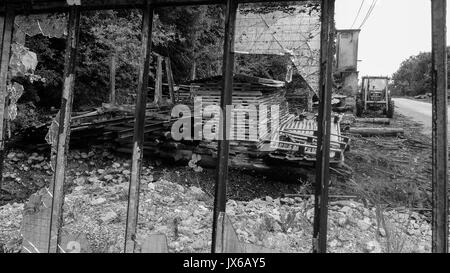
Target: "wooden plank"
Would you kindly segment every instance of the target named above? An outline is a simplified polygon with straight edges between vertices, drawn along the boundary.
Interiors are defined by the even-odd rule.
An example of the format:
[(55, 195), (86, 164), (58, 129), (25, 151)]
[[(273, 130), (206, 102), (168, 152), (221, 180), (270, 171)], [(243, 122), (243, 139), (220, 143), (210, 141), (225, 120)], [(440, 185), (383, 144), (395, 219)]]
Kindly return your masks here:
[(4, 26), (5, 21), (5, 17), (4, 15), (0, 15), (0, 58), (2, 53), (1, 52), (3, 40)]
[(6, 120), (7, 114), (5, 113), (6, 109), (6, 98), (8, 93), (7, 89), (8, 81), (8, 71), (11, 52), (11, 46), (14, 24), (14, 19), (15, 17), (13, 9), (8, 9), (7, 15), (0, 18), (2, 27), (0, 31), (1, 36), (0, 37), (1, 46), (0, 49), (0, 187), (1, 189), (3, 178), (3, 170), (5, 147), (5, 136)]
[(69, 146), (70, 134), (70, 124), (73, 100), (74, 93), (76, 62), (76, 57), (78, 45), (80, 25), (80, 11), (78, 6), (72, 6), (69, 11), (68, 22), (68, 34), (66, 42), (66, 48), (64, 70), (64, 83), (61, 102), (60, 116), (59, 123), (57, 141), (55, 172), (53, 176), (53, 185), (51, 192), (53, 197), (52, 202), (52, 213), (50, 221), (50, 234), (48, 250), (49, 253), (57, 253), (61, 250), (58, 247), (60, 240), (60, 232), (63, 221), (62, 217), (63, 213), (64, 191), (66, 164), (66, 158)]
[(232, 105), (233, 78), (234, 66), (234, 42), (235, 26), (238, 3), (234, 0), (227, 0), (227, 3), (225, 15), (225, 31), (223, 65), (223, 91), (221, 99), (221, 107), (223, 115), (223, 119), (222, 128), (220, 128), (220, 132), (222, 140), (219, 140), (218, 145), (217, 178), (216, 176), (213, 224), (212, 247), (213, 254), (217, 248), (216, 244), (217, 233), (218, 218), (221, 213), (225, 213), (226, 207), (226, 189), (228, 181), (229, 148), (228, 125), (230, 123), (228, 119), (230, 115), (226, 109), (228, 105)]
[(371, 136), (396, 136), (403, 135), (404, 133), (404, 129), (402, 128), (350, 128), (349, 133), (353, 135), (358, 135), (366, 137)]
[(446, 26), (447, 4), (446, 0), (432, 0), (432, 90), (433, 94), (432, 99), (433, 111), (432, 118), (433, 122), (432, 139), (432, 161), (433, 165), (432, 176), (432, 204), (433, 208), (432, 219), (432, 251), (435, 253), (448, 253), (448, 154), (448, 130), (447, 125), (448, 119), (447, 115), (448, 109), (447, 87), (448, 82), (447, 73), (447, 36)]
[(322, 0), (321, 28), (320, 89), (319, 96), (320, 98), (318, 124), (318, 134), (316, 174), (315, 191), (315, 208), (313, 232), (313, 253), (325, 253), (327, 245), (328, 198), (328, 192), (330, 173), (329, 169), (330, 163), (331, 118), (332, 82), (333, 51), (334, 31), (334, 14), (335, 0)]
[(168, 83), (169, 92), (170, 100), (174, 103), (179, 100), (179, 98), (175, 99), (174, 92), (174, 83), (173, 74), (171, 66), (171, 61), (169, 57), (166, 57), (165, 59), (166, 71), (166, 75)]
[(116, 71), (117, 61), (117, 57), (116, 53), (112, 53), (110, 57), (110, 97), (109, 99), (111, 104), (114, 105), (116, 104)]
[(154, 7), (149, 4), (143, 9), (143, 16), (141, 44), (141, 60), (139, 68), (139, 77), (135, 113), (133, 148), (131, 168), (131, 176), (129, 188), (128, 202), (127, 219), (125, 237), (125, 253), (134, 253), (137, 228), (139, 201), (140, 179), (142, 164), (144, 136), (145, 115), (149, 72), (150, 66), (152, 37), (153, 23)]
[[(105, 10), (112, 9), (121, 9), (125, 8), (134, 9), (145, 7), (146, 0), (91, 0), (87, 1), (67, 0), (48, 0), (42, 1), (36, 0), (32, 1), (28, 0), (6, 0), (6, 3), (13, 4), (19, 14), (32, 14), (37, 13), (60, 12), (67, 12), (71, 3), (81, 3), (80, 8), (83, 10), (88, 10), (101, 9)], [(200, 5), (222, 5), (226, 3), (226, 0), (152, 0), (154, 7), (175, 6)], [(240, 3), (257, 3), (262, 2), (273, 3), (273, 0), (236, 0)], [(279, 2), (288, 2), (292, 0), (276, 0)], [(4, 13), (4, 7), (0, 7), (0, 13)], [(303, 2), (307, 0), (299, 0), (299, 2)]]
[(157, 106), (158, 105), (163, 102), (162, 101), (162, 61), (163, 61), (162, 57), (158, 55), (157, 58), (157, 65), (156, 76), (155, 85), (154, 102)]
[(386, 118), (357, 118), (356, 121), (358, 123), (369, 123), (378, 124), (389, 125), (391, 120), (392, 119)]

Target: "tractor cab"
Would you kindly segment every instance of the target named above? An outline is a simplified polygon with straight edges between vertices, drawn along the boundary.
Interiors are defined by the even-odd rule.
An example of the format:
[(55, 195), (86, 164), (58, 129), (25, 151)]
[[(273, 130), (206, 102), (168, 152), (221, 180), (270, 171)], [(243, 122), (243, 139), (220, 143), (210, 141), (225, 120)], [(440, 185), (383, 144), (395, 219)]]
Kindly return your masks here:
[(356, 99), (356, 114), (358, 117), (368, 110), (372, 110), (376, 111), (383, 110), (383, 112), (388, 118), (392, 118), (394, 113), (394, 104), (391, 98), (389, 88), (389, 77), (363, 77), (362, 81), (361, 90)]
[(387, 80), (388, 79), (375, 78), (371, 79), (369, 78), (365, 78), (367, 79), (363, 80), (364, 84), (366, 84), (366, 88), (363, 89), (363, 92), (367, 93), (367, 101), (370, 102), (377, 102), (384, 101), (387, 95), (388, 95), (386, 91), (388, 87)]

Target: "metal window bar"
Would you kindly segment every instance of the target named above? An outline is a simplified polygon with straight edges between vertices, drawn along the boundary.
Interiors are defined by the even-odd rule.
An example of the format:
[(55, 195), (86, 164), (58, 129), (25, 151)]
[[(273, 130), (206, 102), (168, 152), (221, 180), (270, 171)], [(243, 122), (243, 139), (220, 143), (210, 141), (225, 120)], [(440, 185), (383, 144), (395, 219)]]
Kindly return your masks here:
[(135, 243), (137, 228), (139, 201), (139, 194), (142, 165), (145, 119), (146, 105), (151, 55), (151, 51), (152, 33), (154, 8), (150, 1), (143, 11), (142, 35), (141, 39), (142, 43), (141, 48), (141, 55), (142, 57), (139, 70), (138, 91), (136, 102), (135, 115), (133, 148), (131, 173), (131, 177), (129, 189), (128, 207), (125, 237), (125, 253), (133, 253), (135, 248)]
[(447, 125), (448, 119), (447, 114), (448, 110), (447, 93), (448, 84), (447, 73), (447, 54), (446, 27), (447, 5), (446, 0), (432, 0), (432, 90), (433, 94), (432, 99), (433, 108), (432, 121), (433, 125), (432, 136), (432, 161), (433, 165), (432, 176), (432, 198), (433, 202), (432, 223), (432, 251), (435, 253), (448, 253), (448, 154), (448, 130)]
[(64, 82), (61, 103), (57, 142), (57, 148), (55, 170), (53, 177), (52, 200), (52, 211), (50, 221), (49, 245), (48, 250), (49, 253), (56, 253), (60, 252), (59, 244), (60, 244), (60, 235), (63, 220), (64, 189), (66, 170), (66, 156), (69, 149), (70, 129), (70, 123), (74, 93), (75, 80), (76, 58), (78, 44), (78, 40), (80, 28), (80, 11), (78, 6), (74, 5), (69, 9), (68, 24), (68, 34), (66, 42), (66, 52), (63, 78)]
[(3, 170), (5, 147), (5, 132), (6, 124), (5, 120), (6, 106), (7, 89), (8, 81), (8, 73), (9, 61), (11, 53), (11, 44), (13, 35), (15, 14), (14, 15), (14, 10), (8, 7), (5, 15), (1, 17), (2, 23), (2, 28), (0, 31), (0, 75), (0, 189), (3, 181)]
[(229, 146), (229, 133), (230, 113), (227, 113), (227, 106), (232, 104), (233, 75), (234, 69), (234, 37), (236, 18), (238, 3), (234, 0), (228, 0), (227, 2), (225, 20), (225, 33), (223, 57), (223, 87), (221, 97), (222, 121), (223, 119), (222, 127), (219, 134), (222, 138), (218, 143), (218, 155), (217, 168), (213, 221), (212, 246), (212, 253), (216, 253), (216, 245), (218, 244), (217, 239), (218, 221), (220, 213), (225, 213), (226, 209), (226, 194), (228, 179)]
[(332, 71), (333, 57), (334, 25), (334, 14), (335, 0), (322, 0), (321, 10), (322, 8), (321, 45), (320, 70), (320, 78), (319, 83), (320, 92), (319, 97), (320, 101), (318, 123), (318, 129), (316, 171), (315, 194), (315, 208), (313, 230), (313, 253), (325, 253), (327, 245), (327, 231), (328, 209), (328, 191), (330, 175), (329, 165), (330, 161), (331, 119), (331, 111)]
[[(448, 172), (447, 167), (447, 120), (446, 74), (447, 70), (446, 49), (446, 0), (432, 0), (433, 44), (433, 222), (433, 252), (448, 252), (448, 216), (447, 185)], [(328, 123), (326, 118), (331, 110), (329, 103), (331, 71), (327, 66), (331, 66), (331, 43), (333, 36), (332, 28), (334, 9), (334, 0), (322, 0), (321, 86), (321, 99), (318, 140), (319, 144), (318, 155), (321, 159), (317, 166), (316, 196), (316, 207), (314, 229), (314, 252), (326, 252), (326, 245), (327, 213), (326, 209), (328, 193), (326, 180), (329, 176), (329, 155), (327, 151), (330, 147)], [(69, 6), (67, 1), (49, 1), (44, 5), (34, 2), (23, 5), (25, 1), (17, 0), (7, 0), (5, 5), (0, 7), (0, 15), (8, 15), (9, 11), (7, 7), (12, 6), (18, 14), (25, 13), (31, 14), (36, 13), (69, 11), (71, 15), (69, 21), (69, 40), (73, 50), (68, 50), (65, 65), (65, 76), (71, 75), (75, 66), (76, 45), (79, 21), (79, 11), (84, 9), (139, 8), (145, 7), (149, 8), (145, 0), (112, 0), (107, 3), (101, 2), (90, 2), (84, 3), (80, 6)], [(73, 96), (74, 80), (67, 80), (64, 90), (67, 96), (63, 100), (60, 131), (60, 136), (58, 142), (58, 155), (60, 163), (55, 174), (54, 187), (54, 194), (61, 194), (57, 200), (53, 200), (52, 222), (60, 223), (62, 210), (65, 163), (62, 159), (67, 151), (67, 144), (69, 136), (68, 124)], [(8, 37), (12, 32), (3, 31), (0, 82), (0, 92), (3, 97), (6, 93), (6, 79), (8, 56), (10, 42)], [(152, 0), (153, 7), (160, 6), (219, 4), (225, 4), (225, 0)], [(216, 200), (216, 204), (220, 204), (220, 211), (224, 211), (223, 187), (226, 183), (227, 166), (222, 158), (222, 167), (218, 169), (218, 181), (221, 180), (222, 194), (222, 199)], [(240, 3), (263, 2), (274, 2), (263, 0), (227, 0), (227, 10), (231, 11), (231, 6)], [(140, 168), (139, 151), (134, 154), (134, 161), (135, 181), (139, 182), (139, 173)], [(227, 142), (222, 142), (222, 155), (226, 156), (226, 151), (229, 146)], [(224, 92), (233, 79), (229, 77), (224, 82)], [(222, 105), (226, 100), (227, 96), (226, 91), (222, 97)], [(228, 59), (232, 52), (225, 51), (225, 55)], [(127, 221), (127, 228), (134, 225)], [(136, 126), (135, 131), (139, 131), (140, 126)], [(52, 251), (57, 250), (53, 244)], [(135, 140), (140, 139), (135, 134)], [(137, 207), (135, 202), (131, 207)], [(232, 30), (228, 29), (228, 36)], [(149, 47), (145, 50), (150, 51)]]

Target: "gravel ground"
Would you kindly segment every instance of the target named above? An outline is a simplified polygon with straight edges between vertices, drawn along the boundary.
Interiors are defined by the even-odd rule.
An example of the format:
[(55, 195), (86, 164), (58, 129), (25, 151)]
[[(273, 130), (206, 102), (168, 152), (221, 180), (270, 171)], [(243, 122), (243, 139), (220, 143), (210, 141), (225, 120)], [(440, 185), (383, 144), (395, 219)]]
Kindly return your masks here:
[[(429, 252), (431, 233), (428, 218), (405, 208), (412, 207), (426, 210), (429, 205), (429, 150), (422, 138), (415, 142), (420, 134), (420, 126), (407, 130), (404, 138), (355, 138), (346, 161), (354, 170), (353, 185), (343, 177), (332, 184), (330, 195), (357, 195), (353, 201), (336, 201), (330, 205), (328, 245), (331, 252)], [(230, 171), (227, 212), (241, 241), (264, 246), (280, 252), (311, 252), (312, 236), (313, 201), (309, 198), (283, 198), (283, 194), (308, 194), (312, 193), (309, 181), (300, 179), (277, 168), (271, 173), (234, 170)], [(138, 229), (140, 236), (157, 233), (165, 234), (168, 238), (170, 252), (210, 252), (212, 211), (215, 171), (184, 166), (167, 166), (162, 161), (144, 161)], [(71, 151), (68, 160), (64, 228), (73, 231), (86, 233), (91, 252), (120, 252), (123, 246), (130, 167), (129, 160), (96, 149), (88, 151)], [(32, 193), (49, 184), (51, 173), (48, 156), (17, 151), (9, 152), (5, 165), (6, 170), (0, 200), (0, 250), (19, 251), (21, 242), (20, 229), (25, 202)], [(392, 126), (406, 127), (412, 123), (402, 117), (397, 117)]]
[[(161, 233), (167, 235), (169, 252), (209, 252), (211, 240), (212, 198), (201, 189), (194, 186), (186, 187), (162, 179), (152, 181), (150, 168), (145, 168), (143, 176), (138, 227), (139, 240), (149, 234)], [(329, 217), (329, 251), (338, 253), (359, 252), (429, 252), (431, 233), (429, 224), (424, 217), (414, 212), (385, 211), (379, 210), (377, 218), (377, 209), (354, 201), (337, 201), (330, 204)], [(116, 164), (109, 171), (104, 169), (103, 177), (99, 179), (97, 174), (77, 179), (72, 193), (66, 195), (64, 211), (64, 229), (74, 232), (82, 232), (86, 234), (91, 252), (122, 252), (126, 214), (128, 182), (120, 182), (120, 178), (129, 174)], [(313, 201), (308, 198), (276, 198), (267, 197), (262, 199), (255, 199), (249, 202), (229, 200), (227, 212), (241, 241), (266, 247), (278, 252), (310, 252), (312, 244), (311, 237), (312, 231)], [(2, 221), (2, 230), (0, 234), (0, 240), (5, 246), (5, 251), (16, 251), (20, 249), (20, 235), (18, 229), (21, 223), (23, 204), (9, 204), (0, 208), (0, 214)], [(383, 219), (385, 224), (379, 224)]]

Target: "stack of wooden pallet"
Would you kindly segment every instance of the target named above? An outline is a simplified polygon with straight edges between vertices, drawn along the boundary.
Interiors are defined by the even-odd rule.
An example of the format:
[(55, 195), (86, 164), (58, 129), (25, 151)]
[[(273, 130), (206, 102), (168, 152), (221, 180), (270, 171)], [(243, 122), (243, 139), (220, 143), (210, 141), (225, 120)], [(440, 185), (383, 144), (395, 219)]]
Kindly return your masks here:
[[(315, 118), (303, 118), (289, 113), (284, 82), (239, 75), (235, 75), (234, 80), (232, 102), (233, 106), (230, 145), (230, 165), (235, 167), (266, 168), (271, 159), (282, 162), (292, 162), (303, 165), (312, 165), (316, 161), (317, 139), (317, 122)], [(172, 105), (149, 103), (146, 108), (143, 149), (146, 156), (170, 159), (176, 161), (189, 161), (194, 154), (202, 156), (199, 165), (216, 166), (218, 148), (216, 139), (209, 140), (203, 135), (203, 139), (175, 141), (170, 134), (172, 126), (178, 118), (171, 117)], [(134, 105), (113, 105), (105, 104), (100, 108), (73, 115), (71, 126), (71, 146), (83, 145), (89, 148), (93, 143), (106, 144), (119, 152), (131, 153), (133, 149), (134, 121)], [(212, 131), (213, 135), (219, 136), (219, 129), (213, 125), (213, 129), (207, 127), (213, 124), (219, 125), (219, 117), (218, 113), (222, 91), (222, 76), (200, 80), (179, 87), (179, 102), (192, 106), (200, 107), (201, 121), (193, 120), (191, 131), (200, 130), (204, 132)], [(337, 119), (332, 123), (332, 137), (331, 162), (337, 164), (343, 162), (343, 153), (348, 146), (348, 139), (340, 135), (339, 123)], [(39, 132), (46, 133), (49, 123), (36, 128), (33, 133)], [(202, 105), (193, 104), (201, 97)], [(199, 111), (191, 107), (191, 115)], [(260, 115), (263, 109), (267, 109), (264, 115)]]
[[(274, 150), (270, 154), (270, 158), (280, 160), (293, 162), (302, 165), (313, 165), (316, 160), (318, 129), (318, 124), (315, 116), (314, 118), (297, 118), (281, 126), (279, 134), (273, 140), (270, 148)], [(334, 165), (338, 165), (344, 162), (344, 153), (349, 147), (349, 138), (341, 135), (340, 128), (339, 116), (334, 116), (331, 125), (331, 136), (330, 163)]]
[(189, 105), (193, 103), (193, 97), (192, 99), (193, 91), (196, 87), (197, 89), (197, 86), (191, 85), (179, 85), (175, 86), (175, 94), (176, 102), (179, 103)]
[[(232, 105), (233, 103), (230, 147), (230, 156), (232, 165), (252, 165), (262, 163), (264, 156), (268, 154), (261, 149), (274, 135), (276, 130), (272, 130), (272, 123), (275, 119), (280, 125), (293, 118), (289, 113), (288, 104), (285, 97), (284, 82), (241, 75), (234, 75)], [(194, 125), (202, 128), (213, 120), (219, 121), (218, 115), (208, 111), (212, 105), (216, 106), (220, 106), (222, 90), (222, 76), (193, 81), (192, 96), (197, 99), (201, 98), (203, 119), (200, 124)], [(217, 141), (202, 140), (198, 146), (210, 152), (202, 156), (209, 156), (217, 152)], [(266, 115), (261, 115), (260, 111), (264, 111)], [(267, 130), (260, 130), (265, 127)]]

